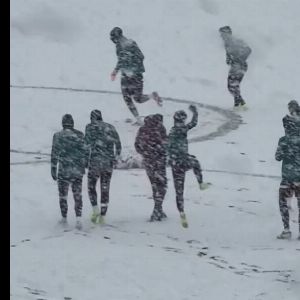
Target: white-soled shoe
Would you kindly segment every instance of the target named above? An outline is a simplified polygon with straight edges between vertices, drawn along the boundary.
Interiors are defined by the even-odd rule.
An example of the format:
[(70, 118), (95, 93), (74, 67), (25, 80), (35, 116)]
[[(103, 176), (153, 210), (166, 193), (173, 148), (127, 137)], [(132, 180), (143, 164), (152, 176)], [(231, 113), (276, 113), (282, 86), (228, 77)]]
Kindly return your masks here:
[(81, 218), (77, 217), (76, 222), (75, 228), (79, 230), (83, 229), (82, 228), (82, 225)]
[(282, 233), (278, 235), (277, 238), (278, 239), (291, 239), (292, 233), (291, 235), (291, 231), (287, 230), (285, 230), (281, 232)]

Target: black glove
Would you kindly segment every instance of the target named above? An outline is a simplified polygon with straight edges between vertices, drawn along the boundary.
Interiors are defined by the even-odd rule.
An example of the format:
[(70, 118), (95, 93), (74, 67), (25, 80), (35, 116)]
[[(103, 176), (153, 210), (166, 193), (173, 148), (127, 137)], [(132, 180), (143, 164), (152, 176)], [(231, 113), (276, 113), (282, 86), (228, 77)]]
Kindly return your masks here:
[(51, 167), (51, 175), (54, 181), (58, 180), (57, 179), (57, 171), (56, 167)]

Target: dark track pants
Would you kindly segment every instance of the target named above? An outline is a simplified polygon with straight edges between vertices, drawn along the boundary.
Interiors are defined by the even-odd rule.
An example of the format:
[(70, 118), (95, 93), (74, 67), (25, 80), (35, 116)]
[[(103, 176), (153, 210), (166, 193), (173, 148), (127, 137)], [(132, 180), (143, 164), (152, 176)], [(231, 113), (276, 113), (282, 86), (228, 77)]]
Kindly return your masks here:
[(107, 210), (109, 201), (110, 182), (111, 180), (113, 169), (111, 168), (103, 170), (102, 170), (98, 168), (90, 168), (88, 172), (88, 192), (90, 201), (93, 207), (97, 205), (97, 198), (96, 185), (99, 178), (100, 178), (101, 200), (100, 211), (102, 216), (106, 215)]
[(184, 191), (185, 173), (192, 168), (199, 185), (203, 181), (202, 172), (200, 164), (196, 157), (192, 155), (188, 155), (186, 159), (181, 161), (175, 161), (171, 162), (171, 165), (174, 183), (176, 194), (176, 202), (179, 212), (184, 212)]
[(139, 116), (138, 112), (135, 105), (134, 106), (133, 100), (137, 102), (138, 103), (143, 103), (149, 100), (151, 98), (147, 95), (143, 95), (143, 78), (142, 74), (138, 74), (133, 77), (130, 77), (122, 75), (121, 80), (121, 88), (124, 100), (129, 109), (134, 116), (137, 117)]
[(227, 85), (229, 92), (233, 95), (234, 99), (234, 106), (237, 106), (241, 104), (245, 104), (245, 102), (241, 95), (240, 88), (240, 84), (243, 78), (246, 71), (247, 71), (247, 67), (246, 65), (242, 66), (238, 66), (238, 67), (235, 65), (230, 68), (227, 81)]
[(159, 210), (162, 208), (162, 203), (165, 197), (167, 189), (166, 165), (166, 160), (156, 160), (150, 162), (144, 161), (144, 165), (146, 170), (146, 172), (151, 184), (153, 194), (153, 198), (155, 207)]
[(62, 217), (67, 217), (68, 207), (67, 201), (69, 186), (71, 185), (72, 190), (75, 203), (75, 212), (77, 217), (80, 217), (82, 213), (82, 177), (78, 178), (66, 179), (58, 179), (59, 200), (61, 212)]
[(300, 231), (300, 185), (296, 186), (295, 184), (289, 184), (281, 184), (280, 188), (279, 189), (279, 206), (283, 224), (284, 228), (284, 229), (288, 230), (289, 228), (289, 212), (287, 204), (287, 198), (291, 198), (294, 194), (297, 199), (298, 203), (298, 215), (299, 233)]

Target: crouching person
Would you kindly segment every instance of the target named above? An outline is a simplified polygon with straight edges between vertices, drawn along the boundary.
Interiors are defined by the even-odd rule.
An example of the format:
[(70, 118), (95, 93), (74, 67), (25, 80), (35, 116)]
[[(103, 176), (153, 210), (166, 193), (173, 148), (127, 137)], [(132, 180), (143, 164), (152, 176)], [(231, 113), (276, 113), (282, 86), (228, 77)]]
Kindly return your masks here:
[[(85, 142), (89, 152), (88, 171), (88, 192), (93, 211), (91, 219), (92, 223), (104, 223), (104, 217), (107, 212), (109, 201), (110, 183), (115, 162), (117, 161), (121, 153), (121, 144), (119, 136), (114, 126), (103, 121), (101, 111), (97, 110), (92, 110), (90, 117), (91, 123), (86, 126), (85, 133)], [(101, 201), (100, 212), (97, 202), (97, 198), (96, 185), (99, 178), (100, 180), (101, 198), (100, 203)]]
[(299, 230), (299, 234), (298, 239), (300, 239), (300, 132), (299, 127), (295, 121), (293, 117), (287, 115), (283, 119), (283, 124), (285, 131), (285, 135), (279, 139), (277, 150), (275, 155), (276, 161), (282, 161), (282, 179), (279, 190), (279, 206), (283, 224), (284, 229), (281, 234), (276, 237), (279, 239), (290, 239), (292, 234), (290, 230), (289, 217), (288, 203), (287, 202), (289, 198), (293, 197), (294, 194), (297, 199), (299, 214), (298, 213)]
[(67, 219), (68, 205), (67, 201), (69, 186), (71, 185), (72, 190), (75, 203), (76, 225), (77, 230), (82, 228), (81, 218), (82, 212), (82, 179), (85, 172), (85, 168), (87, 164), (87, 153), (84, 142), (84, 134), (74, 128), (74, 122), (72, 116), (69, 114), (65, 114), (62, 119), (62, 130), (54, 134), (53, 139), (51, 155), (51, 173), (53, 180), (58, 181), (59, 201), (62, 218), (60, 223), (65, 224), (67, 223)]
[(135, 142), (135, 148), (138, 153), (142, 155), (143, 159), (143, 163), (152, 188), (154, 204), (153, 212), (150, 218), (150, 221), (160, 221), (167, 217), (162, 208), (164, 198), (165, 198), (167, 188), (166, 167), (166, 155), (167, 137), (166, 130), (163, 124), (163, 115), (158, 114), (147, 116), (144, 120), (144, 124), (138, 131)]

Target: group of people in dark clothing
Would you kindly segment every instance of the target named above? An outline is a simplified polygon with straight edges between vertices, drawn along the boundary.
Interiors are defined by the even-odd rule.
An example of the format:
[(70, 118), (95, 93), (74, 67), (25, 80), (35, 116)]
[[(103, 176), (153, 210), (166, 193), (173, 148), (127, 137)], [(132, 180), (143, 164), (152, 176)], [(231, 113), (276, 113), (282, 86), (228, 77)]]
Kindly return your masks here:
[[(193, 115), (191, 121), (187, 123), (187, 113), (181, 110), (174, 113), (174, 124), (168, 135), (163, 123), (163, 116), (159, 113), (147, 116), (142, 120), (133, 102), (142, 103), (152, 99), (161, 107), (163, 101), (156, 91), (149, 95), (143, 94), (144, 56), (136, 42), (125, 37), (121, 28), (115, 26), (110, 33), (110, 39), (116, 46), (116, 53), (119, 61), (111, 74), (111, 80), (115, 80), (119, 71), (121, 75), (121, 89), (124, 100), (130, 111), (136, 119), (136, 124), (140, 126), (134, 144), (136, 151), (143, 157), (143, 165), (152, 187), (154, 207), (149, 221), (160, 221), (168, 217), (162, 208), (167, 189), (167, 180), (166, 171), (167, 165), (171, 166), (176, 195), (176, 202), (180, 217), (182, 226), (186, 228), (188, 224), (184, 209), (184, 191), (185, 173), (192, 168), (201, 190), (207, 189), (211, 183), (204, 183), (200, 164), (196, 157), (188, 153), (188, 144), (187, 135), (188, 131), (196, 126), (198, 121), (198, 114), (196, 106), (190, 105), (190, 109)], [(103, 121), (100, 110), (93, 110), (90, 117), (91, 123), (86, 126), (85, 134), (75, 129), (72, 116), (68, 114), (64, 115), (62, 121), (63, 130), (54, 134), (53, 139), (51, 158), (51, 172), (53, 179), (58, 181), (59, 199), (62, 218), (61, 222), (66, 224), (68, 207), (67, 202), (68, 189), (71, 184), (75, 202), (76, 226), (79, 230), (82, 226), (80, 219), (82, 211), (82, 180), (86, 167), (88, 171), (88, 193), (93, 211), (91, 221), (95, 223), (103, 223), (108, 208), (110, 184), (113, 170), (121, 154), (121, 144), (119, 136), (114, 126)], [(293, 100), (288, 104), (289, 114), (283, 118), (283, 125), (285, 132), (285, 136), (280, 138), (275, 157), (277, 161), (282, 161), (282, 179), (279, 190), (279, 206), (284, 228), (278, 239), (289, 239), (291, 235), (289, 223), (289, 209), (288, 200), (295, 194), (298, 201), (299, 217), (299, 240), (300, 238), (300, 108), (298, 102)], [(219, 29), (226, 51), (226, 62), (230, 67), (228, 78), (228, 89), (234, 98), (234, 107), (245, 109), (245, 102), (240, 92), (240, 84), (248, 67), (246, 60), (251, 52), (251, 48), (244, 42), (232, 36), (232, 30), (228, 25)], [(96, 185), (99, 178), (101, 189), (100, 210), (97, 203)]]
[[(51, 172), (53, 179), (58, 181), (59, 199), (63, 224), (67, 222), (67, 214), (68, 208), (67, 201), (68, 189), (71, 184), (75, 202), (76, 227), (81, 230), (82, 194), (82, 180), (86, 167), (88, 171), (88, 194), (93, 210), (91, 221), (95, 223), (103, 223), (109, 203), (110, 180), (115, 166), (121, 155), (121, 144), (119, 136), (114, 126), (103, 121), (100, 110), (93, 110), (90, 117), (91, 123), (87, 125), (84, 134), (74, 128), (74, 120), (70, 114), (64, 115), (62, 119), (62, 130), (54, 134), (53, 139), (51, 157)], [(143, 158), (143, 164), (152, 187), (154, 206), (150, 221), (160, 221), (167, 217), (163, 209), (163, 202), (167, 189), (167, 179), (166, 172), (167, 162), (171, 165), (176, 193), (176, 201), (183, 227), (189, 226), (184, 211), (184, 200), (183, 196), (184, 188), (185, 172), (190, 169), (194, 170), (200, 189), (205, 190), (210, 184), (203, 182), (201, 167), (196, 157), (189, 154), (188, 149), (187, 132), (198, 124), (198, 115), (196, 107), (191, 104), (190, 108), (193, 113), (192, 121), (186, 124), (187, 114), (183, 111), (177, 111), (174, 116), (174, 124), (168, 136), (163, 123), (163, 116), (159, 114), (150, 115), (145, 118), (144, 125), (139, 128), (135, 141), (135, 149)], [(101, 194), (100, 211), (97, 202), (96, 185), (100, 178)]]
[[(54, 134), (53, 138), (51, 156), (51, 172), (52, 178), (58, 182), (59, 200), (62, 218), (60, 223), (65, 224), (67, 221), (67, 213), (68, 209), (67, 200), (69, 186), (71, 186), (75, 202), (76, 226), (80, 230), (82, 226), (81, 220), (82, 208), (82, 179), (85, 173), (85, 169), (88, 168), (88, 193), (93, 210), (91, 221), (102, 223), (106, 214), (109, 201), (109, 195), (110, 183), (115, 163), (121, 153), (121, 144), (120, 139), (115, 127), (103, 121), (101, 112), (98, 110), (92, 110), (90, 117), (91, 122), (86, 127), (84, 134), (74, 128), (74, 120), (70, 114), (64, 115), (62, 119), (62, 130)], [(97, 197), (96, 186), (98, 179), (100, 179), (101, 193), (101, 198), (100, 211), (97, 203)]]
[(185, 175), (186, 171), (193, 169), (200, 189), (205, 190), (210, 184), (203, 182), (201, 166), (198, 160), (193, 156), (188, 153), (188, 144), (187, 135), (188, 131), (197, 125), (198, 121), (198, 114), (196, 106), (192, 105), (189, 107), (193, 114), (192, 121), (186, 124), (187, 114), (182, 110), (175, 112), (174, 117), (174, 125), (171, 129), (168, 137), (163, 122), (163, 116), (159, 114), (150, 115), (145, 118), (143, 126), (139, 128), (135, 142), (135, 148), (138, 153), (142, 155), (143, 159), (143, 163), (148, 177), (151, 183), (154, 202), (154, 208), (150, 220), (155, 221), (159, 221), (166, 217), (162, 207), (163, 201), (166, 193), (167, 187), (166, 169), (167, 163), (171, 166), (176, 194), (176, 202), (183, 227), (187, 227), (188, 225), (184, 209), (184, 200), (183, 196), (184, 190)]

